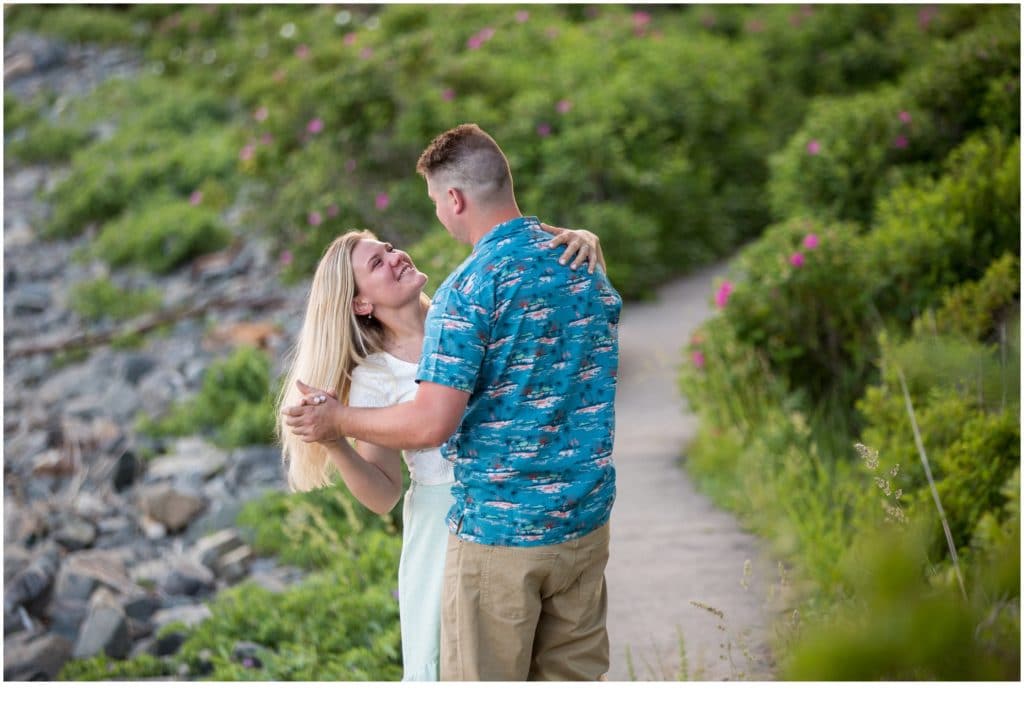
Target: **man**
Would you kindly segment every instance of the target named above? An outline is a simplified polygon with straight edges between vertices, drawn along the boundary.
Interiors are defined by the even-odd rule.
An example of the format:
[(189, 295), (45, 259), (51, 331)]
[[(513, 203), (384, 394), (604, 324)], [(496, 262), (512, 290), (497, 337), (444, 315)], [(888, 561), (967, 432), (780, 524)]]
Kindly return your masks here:
[(441, 680), (597, 680), (609, 665), (604, 570), (608, 559), (609, 517), (615, 494), (615, 472), (612, 460), (620, 298), (601, 270), (591, 275), (555, 264), (546, 243), (551, 240), (534, 217), (523, 217), (516, 202), (507, 159), (493, 139), (475, 124), (465, 124), (439, 135), (420, 157), (416, 170), (424, 177), (439, 220), (456, 239), (473, 245), (473, 252), (436, 292), (426, 323), (426, 336), (417, 375), (419, 386), (415, 400), (384, 409), (353, 409), (334, 402), (289, 409), (288, 425), (305, 440), (322, 440), (343, 435), (394, 448), (427, 448), (445, 443), (444, 453), (455, 465), (454, 505), (448, 515), (449, 537), (445, 574), (441, 650)]

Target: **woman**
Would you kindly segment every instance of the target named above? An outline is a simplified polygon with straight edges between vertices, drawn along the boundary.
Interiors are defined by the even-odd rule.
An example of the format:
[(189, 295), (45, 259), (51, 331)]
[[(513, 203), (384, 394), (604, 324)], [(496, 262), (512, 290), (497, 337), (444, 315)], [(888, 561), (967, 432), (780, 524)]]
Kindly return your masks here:
[[(352, 231), (336, 239), (326, 250), (313, 278), (304, 321), (278, 405), (277, 431), (287, 466), (290, 488), (303, 491), (331, 485), (336, 473), (360, 502), (380, 515), (391, 511), (401, 496), (403, 455), (411, 477), (403, 508), (403, 543), (399, 566), (399, 604), (403, 659), (403, 680), (438, 680), (441, 594), (447, 536), (445, 517), (451, 505), (452, 465), (441, 456), (439, 449), (399, 451), (358, 441), (353, 444), (345, 439), (323, 443), (306, 443), (285, 428), (280, 411), (286, 406), (317, 402), (321, 387), (351, 406), (384, 407), (412, 399), (416, 392), (415, 376), (424, 336), (424, 323), (430, 299), (421, 291), (428, 278), (416, 268), (407, 254), (378, 239), (369, 231)], [(591, 233), (541, 225), (554, 236), (550, 247), (567, 246), (559, 260), (564, 265), (574, 253), (573, 269), (586, 262), (591, 270), (604, 263), (597, 238)]]

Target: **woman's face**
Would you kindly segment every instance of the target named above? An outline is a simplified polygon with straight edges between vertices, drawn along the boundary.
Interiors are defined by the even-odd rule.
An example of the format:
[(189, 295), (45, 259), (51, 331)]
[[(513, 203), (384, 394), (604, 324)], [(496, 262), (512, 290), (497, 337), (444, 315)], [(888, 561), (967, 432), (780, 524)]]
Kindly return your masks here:
[(352, 252), (352, 261), (356, 285), (359, 292), (355, 297), (357, 315), (367, 313), (359, 308), (361, 303), (367, 303), (375, 308), (397, 308), (413, 303), (418, 304), (421, 291), (427, 280), (427, 276), (415, 267), (410, 257), (403, 251), (396, 249), (389, 243), (368, 239), (357, 242)]

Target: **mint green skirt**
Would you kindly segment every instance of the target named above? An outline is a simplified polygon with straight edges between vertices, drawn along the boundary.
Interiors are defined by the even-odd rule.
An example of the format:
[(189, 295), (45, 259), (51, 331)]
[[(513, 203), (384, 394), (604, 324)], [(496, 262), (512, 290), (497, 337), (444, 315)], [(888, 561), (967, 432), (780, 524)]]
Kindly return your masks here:
[(403, 514), (403, 542), (398, 571), (400, 621), (403, 661), (403, 681), (435, 681), (439, 680), (440, 628), (443, 579), (448, 530), (445, 518), (454, 501), (451, 492), (451, 483), (436, 485), (424, 485), (413, 482), (404, 497)]

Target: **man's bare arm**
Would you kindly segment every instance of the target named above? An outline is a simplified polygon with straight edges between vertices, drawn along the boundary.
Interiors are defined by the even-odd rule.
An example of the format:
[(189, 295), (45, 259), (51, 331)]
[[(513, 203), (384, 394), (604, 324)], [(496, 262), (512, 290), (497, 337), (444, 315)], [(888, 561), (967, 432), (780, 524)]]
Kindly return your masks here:
[(306, 442), (333, 440), (344, 436), (395, 449), (420, 449), (437, 447), (452, 435), (460, 423), (468, 401), (469, 393), (434, 383), (421, 382), (413, 400), (385, 408), (354, 408), (345, 406), (329, 395), (320, 403), (289, 407), (284, 410), (285, 422), (294, 433)]

